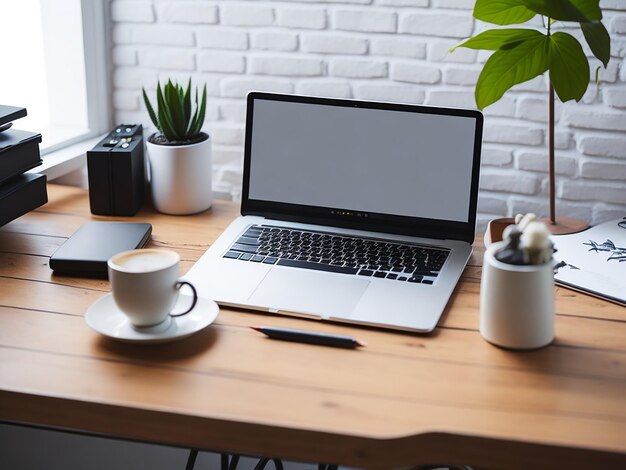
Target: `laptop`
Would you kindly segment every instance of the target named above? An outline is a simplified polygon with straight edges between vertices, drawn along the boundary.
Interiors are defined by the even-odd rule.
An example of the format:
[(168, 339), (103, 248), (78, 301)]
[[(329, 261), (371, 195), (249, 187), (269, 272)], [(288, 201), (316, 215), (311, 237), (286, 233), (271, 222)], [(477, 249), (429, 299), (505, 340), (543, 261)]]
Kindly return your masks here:
[(431, 332), (436, 326), (470, 256), (474, 239), (483, 121), (479, 111), (422, 106), (253, 92), (247, 96), (247, 109), (241, 214), (184, 276), (196, 286), (199, 294), (224, 305), (324, 320), (418, 332)]

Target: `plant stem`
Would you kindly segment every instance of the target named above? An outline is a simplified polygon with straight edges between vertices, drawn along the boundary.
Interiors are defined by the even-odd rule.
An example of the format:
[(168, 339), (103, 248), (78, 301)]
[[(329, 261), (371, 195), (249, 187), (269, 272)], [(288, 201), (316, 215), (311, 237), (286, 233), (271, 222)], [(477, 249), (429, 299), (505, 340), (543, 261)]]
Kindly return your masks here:
[(550, 180), (549, 184), (550, 204), (550, 221), (552, 225), (556, 224), (555, 215), (555, 161), (554, 138), (554, 129), (555, 125), (554, 112), (554, 88), (551, 79), (549, 82), (549, 174)]
[[(549, 78), (549, 161), (549, 205), (550, 203), (549, 214), (550, 222), (552, 225), (556, 225), (555, 208), (555, 153), (554, 130), (555, 126), (554, 107), (554, 87), (552, 82)], [(550, 36), (551, 32), (551, 20), (548, 16), (547, 21), (547, 35)]]

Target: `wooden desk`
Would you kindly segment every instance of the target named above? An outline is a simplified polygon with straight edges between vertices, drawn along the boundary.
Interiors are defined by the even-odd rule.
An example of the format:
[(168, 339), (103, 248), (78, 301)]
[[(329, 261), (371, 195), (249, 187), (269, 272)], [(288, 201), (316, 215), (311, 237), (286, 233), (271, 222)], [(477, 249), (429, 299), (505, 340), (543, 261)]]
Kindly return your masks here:
[[(108, 282), (52, 275), (47, 259), (84, 221), (106, 219), (90, 215), (87, 193), (79, 189), (50, 185), (48, 205), (0, 229), (0, 420), (72, 429), (170, 445), (384, 469), (419, 463), (464, 463), (480, 468), (626, 468), (626, 308), (557, 287), (557, 339), (552, 346), (535, 352), (513, 353), (489, 345), (477, 333), (481, 250), (479, 245), (435, 333), (426, 337), (224, 309), (213, 326), (184, 341), (160, 346), (140, 346), (112, 342), (91, 331), (82, 319), (87, 307), (109, 290)], [(131, 220), (153, 223), (153, 246), (170, 248), (180, 252), (185, 272), (238, 213), (235, 204), (216, 201), (211, 211), (192, 217), (163, 216), (146, 209)], [(269, 340), (247, 327), (254, 324), (299, 327), (353, 335), (369, 343), (363, 350), (344, 350)]]

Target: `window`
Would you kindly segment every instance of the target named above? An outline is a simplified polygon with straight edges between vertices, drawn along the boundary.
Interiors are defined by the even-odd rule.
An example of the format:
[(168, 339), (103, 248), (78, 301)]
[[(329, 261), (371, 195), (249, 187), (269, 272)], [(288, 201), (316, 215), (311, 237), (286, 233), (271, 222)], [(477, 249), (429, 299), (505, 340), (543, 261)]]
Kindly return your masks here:
[(0, 104), (27, 107), (28, 116), (15, 123), (17, 128), (41, 133), (43, 138), (41, 149), (45, 168), (57, 167), (54, 177), (73, 170), (77, 167), (67, 163), (81, 156), (110, 126), (107, 75), (107, 46), (105, 30), (105, 0), (0, 0), (0, 42), (2, 46), (2, 71), (0, 75)]

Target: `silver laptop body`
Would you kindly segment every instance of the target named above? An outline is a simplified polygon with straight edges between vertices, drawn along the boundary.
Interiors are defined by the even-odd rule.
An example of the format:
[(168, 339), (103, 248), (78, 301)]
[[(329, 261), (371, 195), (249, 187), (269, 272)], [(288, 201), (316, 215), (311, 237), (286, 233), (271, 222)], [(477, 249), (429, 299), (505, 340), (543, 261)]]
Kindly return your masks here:
[(471, 254), (475, 225), (483, 119), (479, 111), (251, 92), (248, 96), (241, 216), (232, 223), (186, 275), (201, 295), (224, 305), (305, 317), (419, 332), (433, 331)]

